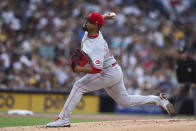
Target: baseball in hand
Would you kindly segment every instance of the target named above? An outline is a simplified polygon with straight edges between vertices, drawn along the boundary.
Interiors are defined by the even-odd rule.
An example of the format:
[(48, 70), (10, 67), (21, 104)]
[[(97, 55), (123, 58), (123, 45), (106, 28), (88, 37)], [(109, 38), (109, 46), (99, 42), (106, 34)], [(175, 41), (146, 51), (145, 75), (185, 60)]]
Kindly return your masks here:
[(110, 13), (107, 13), (103, 15), (104, 19), (115, 19), (116, 17), (116, 13), (112, 12), (108, 12)]
[(116, 17), (116, 13), (112, 12), (108, 14), (112, 17)]

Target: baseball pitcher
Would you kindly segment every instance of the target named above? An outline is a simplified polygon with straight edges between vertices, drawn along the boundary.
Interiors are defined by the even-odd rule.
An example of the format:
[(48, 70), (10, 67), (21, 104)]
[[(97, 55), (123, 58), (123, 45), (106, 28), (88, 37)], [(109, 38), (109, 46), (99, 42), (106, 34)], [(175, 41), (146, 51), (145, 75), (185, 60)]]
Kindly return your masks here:
[(167, 96), (164, 94), (160, 94), (160, 96), (156, 96), (152, 95), (148, 96), (134, 95), (130, 95), (128, 94), (123, 81), (123, 74), (121, 68), (109, 50), (107, 42), (104, 39), (100, 30), (104, 23), (104, 19), (114, 19), (116, 15), (113, 13), (107, 13), (103, 15), (96, 12), (91, 12), (88, 16), (83, 26), (85, 33), (81, 43), (81, 49), (77, 49), (71, 57), (71, 67), (74, 73), (83, 72), (87, 74), (75, 82), (69, 96), (65, 103), (63, 108), (58, 117), (55, 121), (51, 122), (46, 125), (48, 127), (70, 127), (70, 123), (69, 119), (72, 111), (79, 102), (83, 94), (89, 92), (101, 89), (105, 89), (109, 96), (110, 96), (119, 104), (124, 107), (134, 106), (139, 105), (145, 105), (147, 104), (160, 106), (165, 110), (171, 115), (175, 112), (172, 104), (168, 100)]

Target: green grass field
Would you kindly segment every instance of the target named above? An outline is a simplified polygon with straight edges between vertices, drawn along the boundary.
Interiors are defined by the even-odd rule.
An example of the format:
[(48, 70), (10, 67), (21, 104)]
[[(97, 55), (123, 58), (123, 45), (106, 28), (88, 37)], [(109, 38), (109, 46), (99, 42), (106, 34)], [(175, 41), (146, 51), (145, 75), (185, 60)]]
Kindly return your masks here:
[[(49, 122), (53, 121), (55, 119), (51, 118), (39, 117), (40, 118), (35, 117), (19, 116), (0, 116), (0, 127), (8, 127), (23, 126), (41, 125), (45, 125)], [(94, 122), (99, 120), (85, 120), (79, 119), (81, 120), (74, 119), (69, 120), (71, 121), (71, 123), (87, 122)]]

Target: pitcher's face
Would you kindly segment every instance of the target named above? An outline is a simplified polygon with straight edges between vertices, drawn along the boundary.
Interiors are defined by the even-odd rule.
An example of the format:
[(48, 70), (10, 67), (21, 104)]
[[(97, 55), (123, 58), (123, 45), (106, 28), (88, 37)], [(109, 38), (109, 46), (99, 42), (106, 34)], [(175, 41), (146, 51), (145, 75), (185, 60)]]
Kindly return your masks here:
[(97, 25), (92, 22), (92, 21), (87, 18), (84, 23), (83, 26), (83, 30), (88, 32), (98, 27), (97, 26)]

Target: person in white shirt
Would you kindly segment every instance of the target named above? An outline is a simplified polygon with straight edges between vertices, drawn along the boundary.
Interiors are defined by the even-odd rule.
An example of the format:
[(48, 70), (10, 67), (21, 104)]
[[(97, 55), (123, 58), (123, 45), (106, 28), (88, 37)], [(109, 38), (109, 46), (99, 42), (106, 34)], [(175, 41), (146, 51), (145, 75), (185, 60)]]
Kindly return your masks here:
[(82, 40), (81, 46), (81, 50), (88, 56), (90, 63), (84, 66), (76, 65), (74, 69), (76, 73), (82, 72), (87, 73), (82, 78), (75, 82), (68, 98), (65, 103), (63, 108), (58, 117), (55, 121), (51, 122), (46, 125), (48, 127), (70, 127), (69, 119), (72, 111), (79, 102), (83, 94), (89, 92), (101, 89), (105, 89), (106, 92), (119, 104), (124, 107), (134, 106), (139, 105), (156, 105), (161, 107), (167, 111), (171, 115), (175, 112), (172, 104), (168, 100), (166, 94), (160, 94), (160, 96), (156, 96), (152, 95), (149, 96), (131, 95), (128, 94), (123, 81), (123, 73), (120, 66), (116, 61), (112, 54), (110, 52), (107, 43), (104, 39), (100, 30), (104, 22), (104, 19), (114, 19), (115, 15), (112, 13), (107, 13), (103, 15), (96, 12), (91, 12), (88, 16), (83, 26), (84, 30), (85, 30), (85, 34)]

